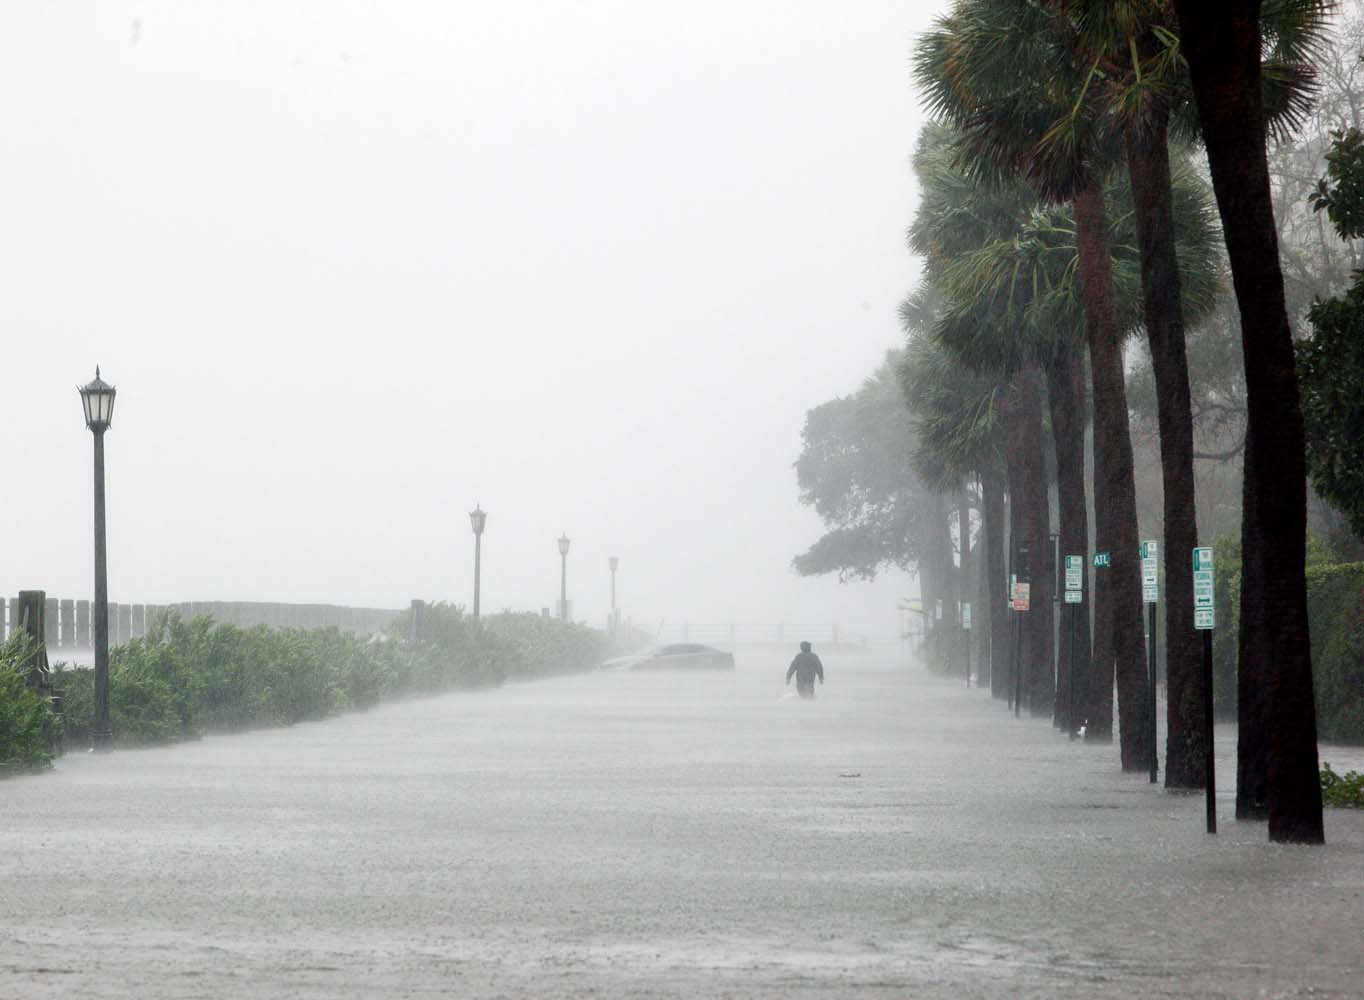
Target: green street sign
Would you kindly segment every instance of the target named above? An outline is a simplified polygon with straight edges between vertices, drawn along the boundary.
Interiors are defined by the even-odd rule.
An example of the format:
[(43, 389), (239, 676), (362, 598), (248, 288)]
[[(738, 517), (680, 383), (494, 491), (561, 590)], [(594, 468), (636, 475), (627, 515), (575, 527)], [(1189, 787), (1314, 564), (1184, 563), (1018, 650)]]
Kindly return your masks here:
[(1111, 566), (1111, 554), (1108, 552), (1096, 552), (1093, 557), (1093, 566), (1096, 568), (1106, 568)]
[(1143, 594), (1143, 602), (1148, 603), (1158, 603), (1158, 541), (1142, 541), (1140, 548)]
[(1195, 629), (1200, 630), (1209, 630), (1215, 628), (1214, 581), (1214, 564), (1213, 549), (1209, 547), (1198, 547), (1193, 550), (1193, 570)]

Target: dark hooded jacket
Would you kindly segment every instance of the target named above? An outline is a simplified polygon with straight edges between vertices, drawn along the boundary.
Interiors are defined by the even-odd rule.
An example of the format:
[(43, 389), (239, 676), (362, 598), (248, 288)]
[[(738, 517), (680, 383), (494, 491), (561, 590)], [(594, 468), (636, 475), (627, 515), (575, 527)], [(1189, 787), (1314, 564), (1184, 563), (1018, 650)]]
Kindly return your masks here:
[(791, 663), (786, 676), (787, 683), (794, 674), (799, 685), (806, 686), (812, 685), (817, 676), (822, 683), (824, 679), (822, 663), (818, 656), (811, 651), (802, 651), (795, 657)]

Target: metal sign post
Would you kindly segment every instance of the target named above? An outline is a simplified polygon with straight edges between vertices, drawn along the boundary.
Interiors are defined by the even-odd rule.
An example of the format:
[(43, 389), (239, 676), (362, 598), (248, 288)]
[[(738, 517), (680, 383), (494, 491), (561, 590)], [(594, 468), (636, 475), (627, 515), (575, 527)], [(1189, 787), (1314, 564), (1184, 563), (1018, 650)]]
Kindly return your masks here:
[(965, 678), (967, 687), (971, 687), (970, 644), (970, 633), (972, 624), (971, 617), (971, 602), (961, 602), (961, 623), (963, 631), (967, 633), (965, 637)]
[(1148, 685), (1147, 724), (1151, 750), (1149, 782), (1156, 783), (1158, 779), (1158, 763), (1156, 709), (1157, 699), (1157, 632), (1158, 572), (1158, 543), (1153, 540), (1142, 542), (1140, 550), (1143, 592), (1143, 601), (1147, 604), (1148, 616)]
[(1021, 714), (1022, 677), (1023, 665), (1022, 654), (1023, 620), (1020, 613), (1026, 613), (1030, 606), (1030, 544), (1022, 541), (1016, 548), (1016, 579), (1011, 592), (1011, 603), (1015, 616), (1014, 659), (1014, 690), (1013, 707), (1016, 718)]
[(1068, 699), (1067, 722), (1069, 737), (1072, 741), (1077, 737), (1076, 712), (1076, 676), (1075, 649), (1076, 618), (1083, 600), (1084, 557), (1080, 555), (1067, 555), (1064, 560), (1065, 570), (1065, 602), (1069, 607), (1068, 680)]
[(1213, 704), (1212, 632), (1215, 627), (1214, 581), (1214, 560), (1212, 547), (1198, 547), (1193, 550), (1193, 565), (1195, 628), (1202, 632), (1203, 642), (1204, 731), (1206, 786), (1205, 812), (1207, 833), (1215, 835), (1217, 831)]

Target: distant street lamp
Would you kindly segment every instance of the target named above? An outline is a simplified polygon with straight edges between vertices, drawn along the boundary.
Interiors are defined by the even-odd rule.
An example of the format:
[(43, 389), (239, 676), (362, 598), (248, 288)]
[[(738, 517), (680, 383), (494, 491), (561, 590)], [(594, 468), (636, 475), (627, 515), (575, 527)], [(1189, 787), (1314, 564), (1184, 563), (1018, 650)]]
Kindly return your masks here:
[(481, 538), (486, 522), (486, 513), (476, 504), (475, 510), (470, 513), (471, 526), (475, 537), (475, 555), (474, 576), (473, 609), (472, 613), (474, 624), (478, 624), (480, 612), (481, 554)]
[(110, 427), (116, 392), (115, 388), (101, 380), (98, 365), (94, 380), (78, 389), (81, 396), (87, 426), (94, 436), (94, 510), (95, 586), (93, 616), (95, 671), (95, 695), (93, 745), (98, 752), (112, 750), (112, 731), (109, 718), (108, 677), (109, 662), (104, 458), (104, 433)]
[(611, 575), (611, 634), (614, 635), (617, 630), (617, 624), (618, 618), (616, 594), (616, 575), (619, 563), (619, 558), (615, 556), (610, 556), (608, 562)]
[(561, 583), (560, 616), (561, 620), (567, 621), (568, 615), (566, 592), (566, 560), (571, 542), (565, 533), (557, 540), (558, 548), (561, 555)]

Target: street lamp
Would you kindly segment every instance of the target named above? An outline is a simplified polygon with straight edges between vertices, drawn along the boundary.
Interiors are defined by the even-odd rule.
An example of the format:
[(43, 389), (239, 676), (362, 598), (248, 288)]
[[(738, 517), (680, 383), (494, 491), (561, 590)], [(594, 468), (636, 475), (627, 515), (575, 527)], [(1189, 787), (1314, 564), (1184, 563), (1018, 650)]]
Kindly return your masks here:
[(94, 380), (79, 389), (87, 426), (94, 436), (94, 508), (95, 586), (93, 616), (95, 671), (95, 701), (93, 735), (94, 750), (105, 751), (112, 749), (112, 732), (109, 719), (108, 680), (109, 665), (104, 456), (104, 433), (110, 427), (116, 392), (115, 388), (101, 380), (98, 365)]
[(617, 630), (618, 618), (616, 595), (616, 574), (620, 559), (616, 556), (610, 556), (608, 562), (611, 575), (611, 634), (614, 636)]
[(476, 509), (469, 514), (472, 528), (475, 538), (475, 557), (473, 603), (473, 617), (474, 625), (478, 624), (480, 612), (481, 554), (481, 538), (486, 522), (486, 514), (476, 503)]
[(568, 617), (566, 594), (566, 560), (571, 542), (565, 533), (557, 541), (559, 551), (561, 555), (561, 582), (560, 619), (566, 621)]

